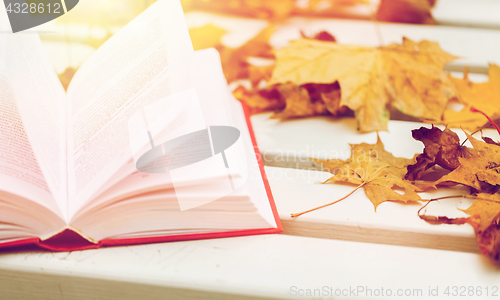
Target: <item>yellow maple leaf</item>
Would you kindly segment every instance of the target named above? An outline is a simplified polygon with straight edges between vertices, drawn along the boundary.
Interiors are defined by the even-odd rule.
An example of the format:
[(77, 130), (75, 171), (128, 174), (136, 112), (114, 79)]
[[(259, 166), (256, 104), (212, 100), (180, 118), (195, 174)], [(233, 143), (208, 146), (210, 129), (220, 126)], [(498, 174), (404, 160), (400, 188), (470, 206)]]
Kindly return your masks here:
[(489, 67), (489, 81), (484, 83), (475, 83), (470, 81), (468, 77), (468, 68), (464, 73), (463, 80), (449, 76), (455, 86), (458, 93), (460, 102), (464, 104), (464, 108), (460, 111), (456, 111), (450, 108), (446, 109), (443, 116), (444, 122), (453, 127), (474, 131), (488, 123), (486, 119), (479, 114), (473, 112), (469, 109), (473, 107), (487, 114), (492, 119), (498, 119), (500, 116), (500, 67), (492, 63)]
[[(406, 172), (406, 167), (415, 161), (410, 159), (395, 157), (389, 152), (385, 150), (382, 142), (377, 134), (377, 144), (368, 144), (364, 143), (351, 146), (352, 157), (346, 160), (335, 159), (331, 160), (324, 160), (314, 159), (312, 160), (321, 165), (323, 170), (327, 171), (335, 175), (328, 179), (325, 183), (348, 182), (360, 186), (362, 185), (367, 196), (373, 204), (375, 209), (380, 204), (386, 201), (398, 201), (403, 202), (418, 201), (422, 198), (416, 193), (417, 189), (411, 182), (404, 179)], [(400, 188), (405, 193), (398, 193), (393, 188)]]
[(289, 46), (276, 51), (277, 63), (270, 84), (283, 83), (290, 81), (300, 85), (306, 83), (330, 83), (336, 81), (340, 82), (341, 92), (341, 106), (346, 106), (355, 112), (359, 131), (364, 132), (379, 130), (386, 130), (389, 117), (389, 105), (407, 115), (422, 119), (440, 120), (443, 112), (449, 99), (455, 95), (454, 87), (444, 72), (443, 67), (446, 63), (456, 58), (442, 50), (437, 43), (426, 41), (416, 42), (403, 38), (403, 44), (393, 44), (386, 47), (368, 47), (347, 45), (304, 39), (295, 41)]

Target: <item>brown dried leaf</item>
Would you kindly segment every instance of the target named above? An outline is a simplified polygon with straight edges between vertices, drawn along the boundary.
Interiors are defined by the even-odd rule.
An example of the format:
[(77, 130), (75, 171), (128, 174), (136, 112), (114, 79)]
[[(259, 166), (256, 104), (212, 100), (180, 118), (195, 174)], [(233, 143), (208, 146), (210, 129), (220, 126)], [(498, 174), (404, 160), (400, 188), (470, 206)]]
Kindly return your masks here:
[(408, 172), (405, 179), (412, 180), (420, 179), (424, 171), (436, 165), (438, 165), (449, 170), (454, 170), (460, 166), (459, 157), (469, 157), (472, 155), (471, 150), (464, 146), (461, 146), (459, 138), (457, 134), (447, 128), (443, 131), (438, 128), (433, 126), (431, 129), (424, 127), (412, 131), (412, 137), (416, 140), (421, 141), (425, 147), (422, 154), (421, 154), (416, 157), (417, 161), (415, 164), (407, 166)]
[(491, 260), (494, 264), (499, 265), (500, 263), (500, 227), (499, 223), (500, 217), (500, 194), (489, 194), (481, 193), (476, 196), (478, 197), (470, 207), (465, 212), (478, 220), (476, 225), (474, 227), (476, 234), (476, 240), (481, 252)]
[(250, 109), (250, 113), (254, 114), (267, 111), (271, 111), (280, 110), (284, 108), (286, 104), (284, 99), (281, 96), (277, 89), (273, 88), (269, 88), (260, 90), (254, 90), (248, 91), (245, 87), (240, 85), (233, 91), (233, 95), (239, 100), (245, 103)]
[(321, 115), (329, 113), (333, 116), (347, 112), (347, 107), (340, 107), (340, 92), (338, 83), (326, 84), (307, 84), (298, 86), (290, 82), (288, 83), (275, 85), (259, 90), (255, 90), (249, 91), (241, 85), (232, 93), (237, 99), (246, 103), (251, 109), (251, 113), (257, 113), (265, 111), (284, 109), (276, 114), (271, 117), (285, 119)]
[(466, 133), (467, 137), (473, 146), (474, 149), (468, 149), (471, 155), (468, 155), (464, 157), (458, 157), (460, 166), (448, 174), (433, 182), (428, 182), (428, 187), (433, 186), (434, 187), (439, 184), (447, 182), (452, 182), (468, 186), (479, 192), (490, 192), (496, 189), (496, 185), (500, 185), (500, 146), (488, 144), (478, 140)]
[(321, 31), (312, 36), (309, 36), (305, 34), (305, 33), (301, 31), (301, 34), (302, 38), (309, 39), (317, 40), (321, 41), (330, 42), (336, 42), (336, 41), (335, 37), (328, 32), (326, 31)]
[(381, 0), (376, 16), (377, 20), (389, 22), (407, 23), (426, 24), (436, 24), (436, 22), (432, 16), (431, 10), (435, 2), (434, 0)]
[(262, 81), (266, 81), (266, 82), (270, 80), (275, 66), (273, 63), (272, 65), (260, 66), (249, 65), (248, 68), (248, 72), (249, 72), (248, 76), (251, 83), (254, 88), (258, 86), (258, 84)]

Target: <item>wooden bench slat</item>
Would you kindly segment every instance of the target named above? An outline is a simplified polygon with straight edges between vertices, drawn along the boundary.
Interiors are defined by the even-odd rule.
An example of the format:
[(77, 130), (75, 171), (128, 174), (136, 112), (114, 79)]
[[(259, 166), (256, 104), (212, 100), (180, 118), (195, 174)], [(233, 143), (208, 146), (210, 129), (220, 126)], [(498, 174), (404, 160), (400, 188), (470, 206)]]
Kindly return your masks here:
[[(270, 183), (283, 226), (285, 234), (331, 239), (335, 239), (408, 246), (479, 253), (473, 229), (470, 225), (444, 225), (438, 226), (429, 224), (419, 218), (417, 213), (422, 204), (404, 204), (392, 202), (386, 202), (379, 205), (376, 211), (362, 189), (357, 191), (346, 199), (331, 206), (314, 211), (292, 219), (290, 214), (305, 211), (334, 201), (343, 197), (351, 192), (356, 186), (339, 184), (320, 184), (331, 177), (330, 173), (308, 170), (299, 170), (286, 168), (266, 167)], [(429, 205), (428, 215), (446, 215), (450, 217), (467, 216), (456, 207), (467, 208), (473, 201), (464, 199), (460, 200), (452, 199)], [(432, 193), (422, 193), (423, 199), (430, 199), (447, 195), (461, 195), (470, 193), (467, 188), (449, 189)]]
[(500, 30), (443, 26), (430, 26), (399, 24), (390, 24), (386, 23), (379, 26), (385, 44), (400, 42), (403, 36), (419, 41), (425, 39), (439, 43), (442, 49), (461, 58), (447, 65), (444, 70), (463, 72), (465, 65), (470, 68), (471, 72), (487, 74), (488, 63), (493, 63), (500, 65), (500, 34)]
[[(7, 299), (144, 299), (241, 299), (298, 298), (290, 293), (299, 289), (321, 289), (325, 286), (335, 289), (347, 289), (362, 286), (372, 289), (392, 289), (395, 295), (397, 289), (422, 289), (422, 294), (407, 298), (422, 299), (428, 297), (428, 288), (438, 286), (441, 294), (447, 285), (488, 286), (498, 285), (500, 274), (493, 271), (482, 256), (468, 253), (364, 243), (279, 235), (266, 235), (246, 237), (157, 244), (60, 253), (21, 253), (0, 255), (0, 297)], [(364, 294), (359, 294), (358, 298), (367, 298)]]
[(447, 25), (465, 27), (473, 27), (489, 29), (500, 29), (500, 20), (499, 16), (500, 12), (500, 2), (495, 0), (438, 0), (435, 7), (433, 8), (432, 13), (439, 25)]

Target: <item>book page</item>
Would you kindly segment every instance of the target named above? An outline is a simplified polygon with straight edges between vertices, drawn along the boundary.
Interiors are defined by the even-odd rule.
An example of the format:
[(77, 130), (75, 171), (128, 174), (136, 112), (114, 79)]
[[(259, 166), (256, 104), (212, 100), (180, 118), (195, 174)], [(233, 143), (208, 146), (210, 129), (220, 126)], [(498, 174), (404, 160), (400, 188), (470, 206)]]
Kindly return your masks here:
[[(55, 201), (63, 214), (66, 210), (66, 163), (64, 130), (65, 118), (65, 97), (64, 90), (47, 57), (37, 33), (32, 31), (20, 33), (2, 33), (0, 39), (0, 53), (3, 64), (3, 85), (9, 86), (9, 90), (0, 89), (4, 99), (3, 109), (5, 113), (9, 112), (10, 122), (19, 122), (20, 126), (15, 126), (19, 132), (11, 132), (11, 138), (15, 138), (15, 142), (8, 148), (17, 152), (14, 158), (10, 152), (11, 162), (11, 169), (14, 161), (17, 166), (17, 177), (22, 176), (20, 172), (26, 172), (22, 178), (40, 192), (35, 201), (48, 202)], [(2, 9), (0, 13), (0, 18), (6, 17), (6, 12)], [(20, 117), (15, 113), (14, 102)], [(27, 149), (29, 140), (32, 149)], [(21, 130), (26, 132), (26, 140)], [(39, 168), (35, 165), (37, 161)]]
[[(146, 170), (136, 171), (141, 167), (133, 161), (127, 162), (108, 182), (101, 184), (100, 188), (77, 214), (73, 216), (72, 220), (85, 211), (103, 203), (115, 201), (148, 191), (174, 188), (182, 209), (190, 209), (225, 196), (245, 183), (248, 175), (245, 153), (241, 138), (223, 151), (230, 166), (226, 167), (221, 154), (214, 155), (213, 149), (208, 149), (210, 158), (202, 157), (202, 161), (197, 161), (198, 148), (190, 142), (183, 144), (175, 143), (176, 139), (189, 136), (194, 132), (214, 126), (233, 126), (225, 100), (227, 93), (227, 85), (222, 73), (221, 64), (218, 52), (213, 49), (197, 51), (184, 68), (189, 71), (187, 81), (190, 89), (163, 98), (145, 106), (143, 110), (136, 112), (129, 120), (129, 131), (130, 145), (136, 162), (140, 162), (140, 157), (151, 150), (151, 146), (147, 131), (149, 131), (154, 144), (163, 149), (162, 162), (154, 163), (151, 168), (165, 168), (164, 159), (169, 167), (168, 172), (159, 173)], [(194, 197), (183, 196), (199, 193), (198, 201), (194, 201)], [(190, 164), (177, 168), (173, 165), (188, 162)], [(175, 151), (169, 151), (171, 141), (175, 146)], [(248, 131), (244, 126), (240, 132)], [(206, 198), (209, 193), (212, 198)], [(205, 184), (204, 189), (199, 186)], [(251, 144), (248, 149), (252, 150)], [(176, 86), (183, 84), (179, 82)]]
[[(107, 209), (120, 207), (120, 218), (127, 221), (127, 226), (132, 227), (136, 224), (141, 224), (144, 236), (152, 235), (150, 230), (173, 228), (182, 224), (195, 224), (200, 228), (210, 228), (213, 232), (217, 228), (233, 229), (250, 228), (275, 228), (276, 224), (250, 137), (241, 103), (232, 97), (228, 89), (222, 70), (219, 55), (214, 49), (196, 51), (194, 57), (186, 67), (190, 70), (189, 85), (199, 94), (201, 109), (207, 126), (226, 125), (240, 129), (243, 149), (233, 149), (238, 143), (226, 149), (226, 156), (235, 190), (221, 198), (220, 189), (214, 190), (214, 182), (223, 182), (222, 177), (215, 177), (206, 184), (199, 178), (189, 186), (179, 189), (170, 178), (172, 172), (154, 174), (137, 172), (121, 180), (88, 203), (73, 216), (70, 224), (82, 230), (87, 229), (87, 224), (94, 228), (86, 233), (94, 238), (109, 233), (102, 222), (108, 222), (101, 217), (107, 214)], [(223, 200), (236, 197), (248, 199), (248, 205), (252, 210), (245, 211), (249, 219), (244, 222), (240, 219), (234, 221), (232, 202), (228, 203)], [(128, 211), (127, 203), (141, 201), (144, 195), (152, 191), (159, 193), (168, 193), (171, 198), (159, 198), (155, 203), (145, 201), (141, 204), (134, 204), (134, 211)], [(217, 215), (202, 214), (204, 222), (200, 225), (190, 212), (199, 209), (209, 208), (217, 208)], [(163, 141), (155, 135), (153, 118), (146, 118), (155, 143)], [(191, 178), (195, 178), (201, 174), (199, 166), (194, 162), (191, 166)], [(161, 208), (170, 201), (174, 207), (166, 214), (162, 214)], [(135, 167), (132, 160), (129, 164), (128, 172), (134, 171)], [(175, 137), (178, 133), (171, 127), (171, 134)], [(127, 169), (125, 168), (119, 173), (126, 174)], [(118, 173), (113, 179), (119, 179)], [(146, 222), (139, 218), (147, 218)], [(146, 136), (144, 143), (148, 143)], [(220, 165), (225, 166), (221, 160)], [(189, 210), (183, 210), (183, 206)], [(119, 223), (113, 223), (115, 227)]]
[[(200, 102), (207, 123), (213, 125), (225, 122), (239, 129), (241, 133), (241, 139), (243, 146), (243, 150), (241, 149), (232, 155), (230, 152), (226, 154), (229, 166), (237, 166), (243, 162), (246, 162), (246, 166), (240, 166), (236, 168), (246, 171), (247, 176), (243, 177), (245, 181), (243, 186), (248, 191), (250, 199), (257, 209), (260, 216), (266, 220), (270, 227), (277, 227), (276, 222), (270, 205), (270, 201), (266, 192), (259, 166), (249, 132), (242, 106), (240, 102), (234, 98), (227, 85), (221, 65), (220, 57), (216, 50), (212, 49), (207, 49), (196, 51), (195, 61), (192, 65), (190, 81), (199, 92)], [(221, 106), (225, 106), (225, 109), (214, 109)]]
[(161, 0), (154, 4), (105, 43), (78, 71), (68, 89), (68, 96), (70, 103), (68, 110), (69, 117), (68, 124), (68, 157), (70, 214), (74, 214), (105, 182), (131, 158), (128, 134), (128, 119), (136, 112), (146, 105), (171, 94), (176, 91), (186, 89), (183, 85), (171, 86), (172, 78), (186, 77), (183, 67), (193, 51), (181, 6), (179, 0)]
[[(225, 106), (216, 95), (209, 101), (210, 105), (202, 105), (199, 96), (208, 92), (195, 83), (189, 82), (194, 88), (175, 94), (147, 105), (143, 110), (136, 113), (129, 121), (129, 131), (131, 148), (139, 151), (132, 150), (138, 171), (151, 173), (155, 176), (168, 175), (168, 180), (173, 184), (181, 210), (187, 210), (221, 198), (229, 194), (244, 182), (246, 164), (244, 155), (237, 155), (244, 153), (244, 149), (240, 149), (239, 130), (231, 126), (225, 116)], [(202, 73), (210, 75), (208, 71), (198, 67), (198, 59), (193, 59), (185, 67), (191, 74)], [(188, 197), (184, 200), (184, 195), (191, 194), (193, 189), (200, 189), (202, 193), (213, 197), (200, 196), (198, 201), (193, 201), (193, 197)], [(227, 159), (236, 162), (227, 165)], [(207, 77), (205, 81), (212, 82), (211, 77)], [(205, 184), (204, 188), (199, 188), (200, 184)], [(208, 117), (212, 122), (206, 122)], [(214, 56), (219, 55), (214, 51)]]
[(23, 123), (18, 112), (16, 101), (3, 63), (0, 58), (0, 163), (0, 190), (15, 194), (44, 206), (54, 211), (59, 211), (58, 207), (41, 171), (25, 132)]

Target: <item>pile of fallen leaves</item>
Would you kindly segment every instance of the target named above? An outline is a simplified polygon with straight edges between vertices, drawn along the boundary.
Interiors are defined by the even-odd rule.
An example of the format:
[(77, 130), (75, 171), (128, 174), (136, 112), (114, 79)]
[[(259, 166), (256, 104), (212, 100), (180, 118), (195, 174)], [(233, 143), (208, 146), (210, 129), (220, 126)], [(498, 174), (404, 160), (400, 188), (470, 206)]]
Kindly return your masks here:
[[(473, 226), (480, 250), (496, 264), (500, 264), (500, 145), (485, 136), (482, 142), (467, 134), (472, 147), (467, 147), (449, 127), (459, 127), (472, 131), (481, 130), (500, 117), (500, 66), (490, 65), (488, 82), (480, 83), (470, 82), (467, 68), (463, 78), (455, 78), (444, 71), (444, 65), (457, 58), (442, 50), (437, 43), (424, 40), (418, 42), (404, 38), (401, 44), (393, 44), (382, 47), (370, 47), (340, 44), (326, 31), (294, 41), (287, 47), (275, 50), (269, 45), (269, 39), (275, 30), (273, 26), (268, 27), (240, 48), (225, 47), (220, 41), (225, 31), (211, 25), (190, 30), (195, 49), (214, 47), (220, 51), (224, 72), (229, 82), (245, 81), (232, 90), (235, 97), (249, 106), (252, 113), (274, 111), (272, 118), (284, 119), (325, 115), (333, 118), (354, 115), (360, 132), (385, 130), (392, 115), (403, 116), (408, 119), (448, 125), (446, 129), (423, 127), (412, 132), (413, 137), (425, 145), (424, 151), (413, 159), (398, 158), (386, 151), (380, 139), (373, 145), (367, 144), (351, 145), (353, 156), (347, 160), (313, 160), (334, 175), (324, 183), (349, 182), (356, 187), (350, 194), (331, 203), (291, 216), (295, 217), (345, 199), (355, 191), (362, 188), (375, 207), (386, 201), (408, 202), (423, 201), (429, 203), (437, 199), (422, 199), (420, 193), (444, 186), (459, 185), (470, 187), (470, 194), (459, 197), (475, 199), (474, 204), (465, 211), (470, 217), (454, 219), (442, 216), (430, 216), (419, 213), (419, 217), (432, 224), (469, 224)], [(254, 57), (265, 59), (267, 64), (256, 66), (248, 62)], [(435, 175), (437, 167), (440, 171), (440, 178), (429, 180), (429, 172)], [(463, 109), (456, 111), (451, 103), (459, 103)]]
[[(359, 132), (368, 132), (387, 129), (387, 124), (392, 114), (405, 119), (422, 121), (474, 130), (487, 124), (487, 120), (470, 111), (473, 103), (478, 103), (477, 108), (488, 113), (492, 119), (500, 118), (500, 106), (494, 102), (500, 97), (500, 68), (495, 65), (490, 65), (490, 82), (476, 84), (469, 80), (466, 71), (463, 79), (454, 78), (444, 71), (444, 65), (457, 58), (442, 50), (437, 43), (424, 40), (419, 42), (404, 38), (401, 44), (393, 44), (382, 47), (371, 47), (339, 44), (334, 41), (319, 40), (313, 37), (300, 39), (292, 42), (290, 46), (276, 50), (276, 64), (263, 67), (253, 67), (255, 72), (247, 74), (254, 87), (250, 90), (242, 85), (234, 90), (235, 97), (248, 105), (253, 113), (268, 111), (276, 111), (273, 117), (282, 119), (323, 115), (334, 117), (352, 114), (356, 117)], [(448, 107), (451, 102), (461, 103), (464, 107), (460, 112)], [(255, 88), (262, 79), (268, 84), (262, 88)]]
[[(314, 160), (324, 170), (332, 173), (332, 177), (324, 183), (332, 183), (342, 182), (354, 184), (356, 188), (348, 195), (331, 203), (301, 213), (293, 214), (293, 218), (323, 207), (331, 205), (345, 199), (358, 189), (363, 188), (367, 196), (375, 207), (386, 201), (406, 202), (427, 201), (426, 205), (433, 201), (449, 198), (471, 198), (475, 200), (471, 206), (464, 211), (470, 216), (466, 218), (450, 218), (443, 216), (429, 216), (420, 214), (425, 205), (419, 212), (419, 217), (432, 224), (463, 224), (467, 223), (473, 226), (476, 234), (476, 240), (480, 250), (485, 255), (496, 265), (500, 264), (500, 144), (485, 136), (482, 142), (466, 133), (467, 139), (471, 142), (472, 148), (463, 146), (456, 133), (447, 128), (443, 130), (433, 126), (430, 128), (423, 127), (412, 131), (413, 138), (423, 143), (425, 147), (422, 153), (411, 159), (395, 157), (384, 149), (384, 145), (379, 137), (376, 144), (365, 144), (351, 145), (352, 157), (346, 160), (335, 159), (331, 160)], [(462, 185), (470, 188), (470, 194), (466, 195), (443, 197), (436, 199), (422, 199), (418, 193), (438, 188), (444, 185), (448, 187), (452, 185)], [(427, 175), (434, 172), (436, 167), (442, 170), (439, 179), (425, 180)]]

